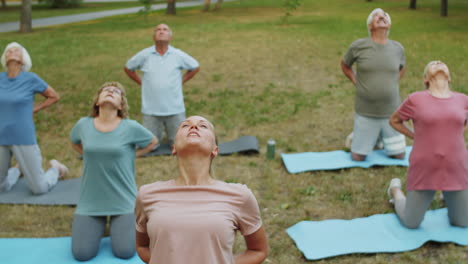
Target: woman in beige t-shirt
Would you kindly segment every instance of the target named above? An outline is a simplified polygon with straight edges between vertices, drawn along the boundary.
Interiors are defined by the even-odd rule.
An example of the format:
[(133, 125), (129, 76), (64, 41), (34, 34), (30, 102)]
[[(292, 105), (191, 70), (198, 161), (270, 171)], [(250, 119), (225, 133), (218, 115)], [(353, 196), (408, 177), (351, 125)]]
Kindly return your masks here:
[[(217, 156), (218, 152), (213, 125), (203, 117), (197, 116), (192, 116), (183, 121), (177, 131), (173, 148), (173, 155), (177, 156), (179, 173), (178, 177), (172, 180), (152, 183), (142, 186), (138, 192), (135, 211), (137, 236), (136, 243), (137, 251), (141, 259), (146, 263), (153, 264), (157, 263), (174, 264), (184, 263), (201, 264), (244, 263), (248, 264), (261, 263), (267, 256), (267, 244), (265, 232), (263, 227), (257, 202), (251, 191), (244, 184), (227, 183), (213, 179), (210, 174), (211, 163), (213, 158)], [(232, 249), (237, 229), (244, 237), (247, 249), (241, 254), (233, 256)]]

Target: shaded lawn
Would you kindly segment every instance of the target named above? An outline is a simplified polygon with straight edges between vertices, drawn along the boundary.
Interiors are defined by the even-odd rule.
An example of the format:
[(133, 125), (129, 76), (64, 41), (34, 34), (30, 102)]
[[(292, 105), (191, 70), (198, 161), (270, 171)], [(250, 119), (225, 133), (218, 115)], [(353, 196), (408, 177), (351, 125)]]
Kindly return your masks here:
[[(355, 39), (367, 36), (365, 22), (368, 14), (374, 7), (382, 7), (392, 15), (393, 26), (390, 37), (402, 43), (406, 50), (408, 71), (401, 82), (402, 98), (411, 92), (422, 89), (422, 71), (428, 61), (438, 59), (447, 62), (452, 74), (452, 89), (468, 93), (467, 64), (465, 60), (468, 54), (467, 3), (461, 0), (450, 2), (449, 18), (440, 18), (438, 13), (439, 1), (434, 0), (421, 2), (417, 11), (407, 10), (407, 0), (377, 1), (348, 0), (306, 1), (289, 19), (289, 24), (278, 23), (284, 12), (279, 1), (267, 0), (242, 1), (224, 4), (220, 12), (201, 13), (198, 8), (179, 10), (176, 17), (164, 15), (162, 11), (152, 13), (146, 21), (142, 16), (128, 15), (77, 24), (40, 29), (29, 35), (10, 33), (0, 34), (0, 48), (13, 40), (25, 45), (33, 58), (33, 70), (53, 86), (62, 96), (61, 102), (35, 116), (38, 139), (45, 159), (58, 158), (70, 167), (70, 177), (80, 177), (81, 163), (69, 146), (68, 133), (78, 119), (87, 114), (96, 89), (105, 81), (116, 80), (127, 86), (131, 118), (140, 120), (140, 89), (128, 79), (122, 69), (126, 61), (138, 51), (150, 45), (153, 25), (163, 22), (169, 24), (174, 32), (174, 46), (187, 52), (200, 61), (201, 72), (184, 87), (187, 115), (197, 114), (205, 116), (215, 124), (219, 140), (223, 142), (245, 135), (256, 135), (260, 141), (262, 153), (257, 156), (218, 157), (214, 163), (215, 176), (219, 179), (247, 184), (254, 192), (259, 202), (268, 236), (270, 251), (267, 263), (302, 263), (306, 262), (284, 230), (301, 220), (347, 219), (394, 211), (387, 202), (386, 187), (392, 177), (405, 179), (406, 168), (392, 167), (314, 172), (288, 175), (278, 156), (273, 162), (265, 159), (266, 141), (270, 138), (277, 140), (277, 152), (329, 151), (344, 148), (344, 139), (352, 130), (354, 88), (341, 72), (339, 62), (347, 48)], [(38, 237), (69, 236), (74, 208), (20, 205), (1, 205), (0, 237)], [(468, 256), (468, 249), (451, 244), (429, 243), (414, 251), (396, 254), (356, 254), (323, 260), (316, 263), (463, 263)], [(155, 157), (136, 160), (137, 184), (142, 184), (175, 177), (176, 161), (174, 157)], [(236, 252), (243, 248), (242, 238), (238, 238)], [(435, 201), (431, 208), (443, 207), (443, 202)]]

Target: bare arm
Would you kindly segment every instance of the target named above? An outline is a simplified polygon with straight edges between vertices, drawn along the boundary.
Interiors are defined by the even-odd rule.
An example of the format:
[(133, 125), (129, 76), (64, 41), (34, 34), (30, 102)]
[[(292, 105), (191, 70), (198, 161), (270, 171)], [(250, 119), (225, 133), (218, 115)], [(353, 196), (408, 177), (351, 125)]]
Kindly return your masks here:
[(139, 85), (141, 86), (141, 79), (139, 75), (134, 71), (131, 70), (126, 67), (124, 67), (124, 70), (127, 75), (128, 76)]
[(356, 78), (356, 75), (353, 70), (352, 67), (348, 67), (344, 62), (345, 61), (341, 60), (341, 68), (346, 77), (347, 77), (355, 86), (357, 82)]
[(200, 68), (200, 67), (197, 68), (193, 70), (190, 70), (185, 73), (183, 77), (183, 84), (184, 84), (191, 79), (199, 72)]
[(246, 244), (247, 249), (243, 253), (236, 256), (235, 261), (236, 264), (258, 264), (263, 262), (267, 256), (268, 249), (266, 235), (263, 226), (255, 232), (251, 234), (244, 237)]
[(136, 249), (137, 253), (143, 262), (148, 263), (149, 263), (151, 256), (149, 248), (149, 243), (150, 241), (148, 236), (147, 233), (143, 233), (136, 231)]
[(405, 73), (406, 69), (406, 67), (402, 67), (400, 71), (399, 72), (399, 79), (400, 81), (403, 77)]
[(136, 156), (139, 157), (140, 157), (151, 151), (158, 143), (158, 141), (156, 137), (153, 137), (149, 145), (144, 148), (138, 149), (136, 152)]
[(390, 125), (396, 130), (401, 133), (412, 139), (414, 139), (414, 133), (402, 122), (404, 122), (400, 117), (398, 111), (395, 111), (392, 115), (389, 120)]
[(33, 113), (36, 113), (43, 109), (47, 108), (58, 101), (60, 98), (56, 91), (52, 88), (53, 87), (48, 86), (45, 91), (41, 93), (46, 99), (40, 103), (35, 106), (34, 105)]
[(73, 149), (79, 153), (79, 154), (83, 155), (83, 148), (82, 144), (77, 144), (71, 143)]

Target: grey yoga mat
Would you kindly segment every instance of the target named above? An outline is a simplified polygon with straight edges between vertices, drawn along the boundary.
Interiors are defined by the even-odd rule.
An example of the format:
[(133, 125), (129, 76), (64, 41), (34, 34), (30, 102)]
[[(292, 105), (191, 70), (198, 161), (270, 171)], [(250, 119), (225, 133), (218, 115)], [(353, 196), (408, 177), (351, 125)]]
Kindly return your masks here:
[(10, 191), (6, 192), (0, 192), (0, 204), (26, 204), (49, 205), (76, 205), (79, 199), (80, 183), (80, 178), (64, 180), (59, 180), (56, 186), (47, 193), (40, 195), (34, 195), (30, 190), (25, 182), (24, 178), (20, 178)]
[[(243, 136), (235, 140), (222, 143), (219, 144), (219, 155), (230, 155), (235, 153), (246, 154), (259, 154), (258, 139), (254, 136)], [(162, 155), (171, 155), (172, 153), (170, 146), (166, 144), (162, 144), (155, 150), (145, 155), (145, 157), (155, 156)]]

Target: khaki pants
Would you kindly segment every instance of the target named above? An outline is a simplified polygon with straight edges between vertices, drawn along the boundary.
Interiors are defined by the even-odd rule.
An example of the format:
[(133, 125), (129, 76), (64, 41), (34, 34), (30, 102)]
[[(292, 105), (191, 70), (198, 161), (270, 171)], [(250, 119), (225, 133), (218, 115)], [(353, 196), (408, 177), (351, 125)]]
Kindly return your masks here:
[(147, 115), (143, 114), (143, 123), (142, 121), (143, 126), (152, 132), (156, 137), (161, 144), (162, 142), (164, 132), (166, 133), (169, 145), (173, 146), (175, 136), (178, 128), (181, 123), (185, 120), (185, 112), (179, 114), (167, 116), (159, 116)]

